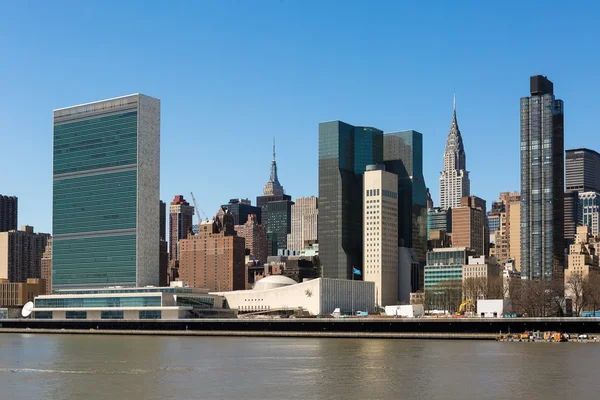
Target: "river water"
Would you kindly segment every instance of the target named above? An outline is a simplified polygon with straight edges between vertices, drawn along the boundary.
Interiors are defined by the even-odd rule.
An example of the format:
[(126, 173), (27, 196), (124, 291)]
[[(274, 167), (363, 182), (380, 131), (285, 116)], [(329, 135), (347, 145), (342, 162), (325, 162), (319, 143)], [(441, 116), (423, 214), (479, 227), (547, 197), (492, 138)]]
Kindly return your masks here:
[(577, 343), (501, 343), (490, 341), (439, 341), (351, 339), (248, 338), (141, 336), (0, 334), (0, 399), (243, 399), (544, 399), (600, 399), (600, 384), (597, 371), (600, 364), (600, 345)]

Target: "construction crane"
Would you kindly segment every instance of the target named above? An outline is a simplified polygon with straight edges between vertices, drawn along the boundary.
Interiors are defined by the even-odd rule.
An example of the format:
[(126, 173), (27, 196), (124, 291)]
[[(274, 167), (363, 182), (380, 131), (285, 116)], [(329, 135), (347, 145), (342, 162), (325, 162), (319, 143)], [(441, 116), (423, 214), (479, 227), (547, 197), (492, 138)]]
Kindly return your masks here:
[(201, 209), (198, 206), (194, 195), (192, 191), (191, 194), (190, 192), (194, 204), (196, 215), (198, 219), (198, 224), (202, 223), (203, 220), (200, 215), (200, 210), (205, 217), (207, 221), (208, 219), (208, 217), (206, 213)]

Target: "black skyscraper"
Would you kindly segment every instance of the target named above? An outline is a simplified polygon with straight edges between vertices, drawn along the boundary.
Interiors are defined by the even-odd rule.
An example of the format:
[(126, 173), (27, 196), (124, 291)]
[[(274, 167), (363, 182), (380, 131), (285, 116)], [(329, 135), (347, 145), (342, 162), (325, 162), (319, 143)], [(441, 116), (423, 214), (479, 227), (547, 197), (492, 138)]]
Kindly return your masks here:
[(353, 279), (353, 267), (362, 272), (362, 194), (363, 190), (362, 177), (367, 165), (383, 163), (383, 131), (369, 127), (356, 127), (340, 121), (333, 121), (319, 124), (319, 205), (318, 228), (319, 251), (322, 267), (322, 276), (328, 278)]
[(553, 91), (553, 83), (543, 76), (531, 76), (530, 83), (531, 96), (521, 98), (520, 103), (521, 125), (520, 129), (521, 133), (520, 149), (521, 153), (521, 275), (523, 279), (535, 279), (556, 280), (562, 282), (564, 266), (564, 108), (562, 100), (555, 99)]

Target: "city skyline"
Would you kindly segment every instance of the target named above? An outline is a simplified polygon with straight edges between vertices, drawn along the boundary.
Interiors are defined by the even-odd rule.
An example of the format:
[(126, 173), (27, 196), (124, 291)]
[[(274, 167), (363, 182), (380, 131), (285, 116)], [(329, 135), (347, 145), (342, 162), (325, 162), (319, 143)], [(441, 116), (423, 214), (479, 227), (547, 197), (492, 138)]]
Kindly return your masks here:
[[(565, 124), (565, 149), (583, 147), (600, 150), (585, 137), (593, 133), (593, 93), (600, 88), (600, 82), (589, 78), (600, 62), (588, 49), (599, 32), (589, 12), (581, 9), (536, 8), (540, 22), (527, 19), (527, 10), (535, 5), (525, 5), (522, 14), (482, 4), (477, 14), (460, 6), (444, 5), (432, 15), (421, 6), (391, 5), (368, 6), (376, 21), (383, 22), (402, 13), (411, 13), (415, 19), (387, 28), (387, 36), (361, 28), (342, 27), (339, 34), (332, 35), (332, 28), (318, 24), (335, 6), (321, 5), (318, 12), (306, 5), (289, 5), (301, 19), (313, 22), (320, 27), (289, 50), (279, 45), (294, 37), (305, 24), (282, 24), (278, 17), (288, 15), (288, 9), (275, 3), (265, 6), (241, 6), (233, 18), (239, 26), (222, 25), (223, 36), (207, 44), (203, 27), (193, 29), (180, 45), (190, 47), (200, 40), (206, 57), (199, 58), (172, 50), (173, 61), (166, 65), (152, 55), (144, 55), (146, 70), (134, 72), (111, 68), (100, 74), (102, 63), (86, 45), (76, 59), (61, 50), (54, 57), (45, 52), (31, 54), (28, 49), (35, 44), (64, 37), (106, 44), (129, 62), (137, 54), (119, 40), (121, 34), (101, 35), (83, 19), (75, 26), (49, 26), (55, 11), (42, 5), (43, 13), (28, 13), (27, 7), (6, 6), (6, 23), (0, 25), (0, 33), (15, 32), (22, 38), (20, 44), (0, 42), (9, 62), (0, 66), (3, 75), (11, 77), (0, 106), (7, 113), (0, 121), (0, 134), (11, 151), (6, 154), (7, 163), (16, 164), (26, 153), (34, 162), (0, 176), (0, 193), (19, 197), (19, 225), (33, 225), (42, 232), (51, 232), (51, 109), (139, 92), (161, 99), (164, 105), (162, 125), (161, 199), (168, 202), (174, 194), (196, 191), (200, 208), (212, 211), (231, 198), (253, 198), (259, 195), (265, 181), (272, 137), (277, 137), (279, 176), (292, 198), (318, 195), (317, 172), (318, 123), (338, 119), (357, 126), (377, 126), (385, 132), (411, 128), (423, 133), (425, 182), (437, 207), (439, 203), (438, 182), (453, 92), (457, 92), (465, 150), (469, 155), (469, 170), (474, 171), (470, 190), (489, 202), (501, 191), (519, 191), (519, 135), (518, 102), (524, 77), (541, 73), (554, 79), (570, 109)], [(101, 5), (86, 6), (86, 15), (103, 15), (124, 33), (141, 30), (150, 36), (135, 43), (142, 52), (156, 42), (158, 53), (169, 52), (174, 37), (168, 31), (153, 33), (144, 25), (128, 25), (132, 15), (140, 13), (148, 21), (159, 19), (158, 11), (151, 7), (139, 11), (134, 3), (123, 7), (119, 16), (108, 16), (109, 9)], [(563, 57), (551, 66), (536, 58), (518, 38), (520, 27), (542, 27), (544, 18), (560, 14), (571, 25), (551, 44), (540, 44), (544, 51), (560, 45), (566, 49)], [(206, 171), (181, 172), (182, 161), (217, 164), (233, 146), (216, 152), (225, 136), (253, 158), (222, 166), (232, 179), (219, 182), (211, 179)], [(333, 46), (354, 53), (364, 52), (381, 62), (378, 72), (354, 63), (340, 71), (338, 58), (325, 51)], [(230, 16), (227, 7), (203, 5), (184, 12), (173, 10), (164, 13), (180, 17), (184, 23), (201, 7), (217, 24)], [(259, 22), (280, 30), (282, 37), (267, 41), (249, 28)], [(237, 57), (221, 49), (242, 49), (243, 60), (254, 50), (266, 55), (252, 60), (242, 68), (235, 68)], [(419, 62), (399, 68), (389, 49), (402, 49), (402, 58), (412, 57)], [(351, 90), (371, 88), (374, 95), (370, 102), (346, 94)], [(419, 37), (403, 38), (416, 25), (438, 26)], [(485, 21), (510, 16), (514, 27), (502, 29)], [(494, 82), (494, 107), (489, 107), (489, 90), (483, 90), (480, 81)], [(347, 18), (355, 18), (363, 12), (357, 7), (338, 11)], [(309, 46), (319, 33), (328, 39), (318, 47)], [(432, 68), (444, 60), (443, 74), (432, 74)], [(98, 83), (85, 84), (96, 70)], [(454, 30), (456, 17), (463, 21), (463, 28)], [(254, 17), (251, 23), (241, 17), (250, 11)], [(22, 95), (30, 90), (39, 94), (34, 98)], [(77, 4), (67, 14), (82, 12)], [(475, 47), (477, 58), (466, 56)], [(219, 53), (223, 58), (204, 62)], [(490, 70), (502, 71), (491, 79)], [(483, 39), (472, 38), (476, 30)], [(484, 39), (490, 42), (486, 48), (481, 47)], [(27, 13), (28, 23), (19, 22)], [(243, 174), (234, 174), (236, 168), (243, 170)], [(504, 164), (502, 170), (490, 166)], [(200, 69), (202, 75), (190, 75)]]

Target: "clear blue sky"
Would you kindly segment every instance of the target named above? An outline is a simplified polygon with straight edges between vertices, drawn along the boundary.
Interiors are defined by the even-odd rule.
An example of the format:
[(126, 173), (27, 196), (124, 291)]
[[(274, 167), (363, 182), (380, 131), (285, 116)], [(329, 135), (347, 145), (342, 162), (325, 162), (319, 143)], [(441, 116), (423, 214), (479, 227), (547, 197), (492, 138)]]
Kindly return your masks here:
[(519, 98), (528, 94), (529, 75), (544, 74), (554, 81), (556, 95), (565, 101), (565, 147), (589, 147), (600, 151), (598, 121), (600, 82), (600, 6), (594, 2), (579, 2), (576, 7), (564, 1), (414, 1), (245, 1), (119, 2), (115, 1), (1, 2), (0, 8), (0, 193), (19, 196), (19, 223), (34, 225), (38, 231), (51, 231), (52, 157), (52, 109), (138, 92), (162, 99), (161, 154), (161, 198), (168, 202), (174, 194), (194, 191), (201, 208), (210, 215), (230, 198), (247, 197), (255, 201), (269, 176), (272, 137), (276, 137), (280, 181), (293, 198), (318, 194), (318, 122), (339, 119), (352, 124), (378, 127), (385, 131), (416, 129), (424, 134), (424, 172), (436, 205), (439, 201), (439, 174), (452, 112), (452, 93), (456, 90), (458, 119), (464, 140), (473, 193), (491, 202), (502, 191), (519, 191)]

